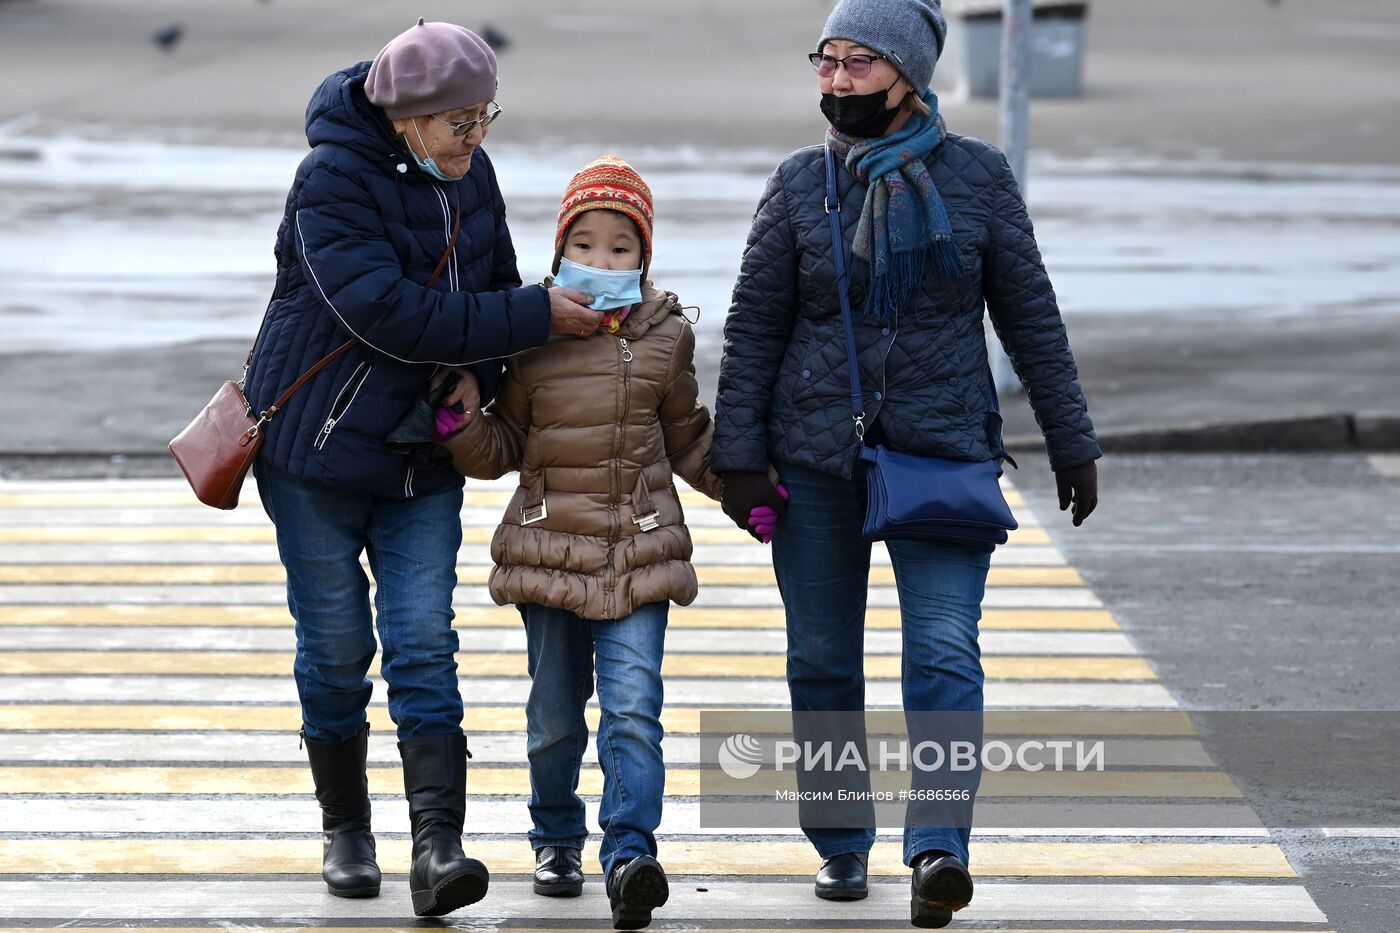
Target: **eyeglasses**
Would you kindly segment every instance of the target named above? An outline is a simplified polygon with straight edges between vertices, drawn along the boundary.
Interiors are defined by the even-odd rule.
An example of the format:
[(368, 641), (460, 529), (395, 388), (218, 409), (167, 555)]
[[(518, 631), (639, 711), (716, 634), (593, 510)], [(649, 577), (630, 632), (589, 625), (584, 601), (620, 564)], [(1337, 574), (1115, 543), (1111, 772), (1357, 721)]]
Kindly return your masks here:
[(841, 59), (819, 52), (809, 53), (808, 59), (818, 75), (824, 78), (834, 76), (838, 66), (844, 65), (849, 76), (854, 79), (862, 79), (868, 77), (875, 62), (888, 59), (885, 55), (854, 54)]
[(479, 125), (484, 128), (494, 122), (501, 115), (502, 109), (493, 101), (487, 105), (490, 109), (479, 118), (456, 123), (448, 121), (434, 114), (432, 118), (450, 127), (455, 137), (463, 137), (469, 134)]

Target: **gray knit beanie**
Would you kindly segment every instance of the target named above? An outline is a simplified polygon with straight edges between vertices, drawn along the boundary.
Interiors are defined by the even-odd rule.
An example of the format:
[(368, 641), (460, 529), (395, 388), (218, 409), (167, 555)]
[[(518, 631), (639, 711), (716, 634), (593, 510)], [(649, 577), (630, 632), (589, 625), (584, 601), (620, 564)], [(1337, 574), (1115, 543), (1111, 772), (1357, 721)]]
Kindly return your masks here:
[(832, 39), (843, 39), (858, 43), (887, 56), (919, 94), (930, 85), (934, 69), (945, 42), (947, 27), (940, 0), (840, 0), (824, 25), (818, 51)]
[(483, 39), (464, 27), (442, 22), (426, 23), (421, 17), (416, 24), (389, 42), (375, 57), (366, 79), (365, 89), (369, 102), (383, 109), (391, 120), (444, 112), (494, 100), (497, 90), (497, 65), (494, 52)]

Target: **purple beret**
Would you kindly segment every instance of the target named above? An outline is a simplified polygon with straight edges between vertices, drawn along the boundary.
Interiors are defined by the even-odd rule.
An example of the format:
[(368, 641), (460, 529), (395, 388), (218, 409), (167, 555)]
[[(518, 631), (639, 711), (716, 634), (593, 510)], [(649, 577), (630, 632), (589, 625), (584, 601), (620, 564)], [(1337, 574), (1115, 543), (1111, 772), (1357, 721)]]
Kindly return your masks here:
[(494, 52), (483, 39), (464, 27), (442, 22), (426, 23), (421, 17), (417, 24), (394, 38), (376, 55), (368, 74), (365, 87), (369, 102), (382, 108), (391, 120), (444, 112), (494, 100), (497, 89), (497, 65)]

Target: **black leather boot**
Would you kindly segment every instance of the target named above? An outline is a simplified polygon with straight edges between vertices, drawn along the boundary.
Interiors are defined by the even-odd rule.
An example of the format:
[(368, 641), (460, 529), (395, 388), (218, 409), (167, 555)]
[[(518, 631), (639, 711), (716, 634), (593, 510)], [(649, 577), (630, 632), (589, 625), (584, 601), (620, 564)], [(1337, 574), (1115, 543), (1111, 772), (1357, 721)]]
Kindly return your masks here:
[(607, 891), (612, 911), (613, 927), (619, 930), (636, 930), (648, 926), (652, 919), (652, 910), (665, 904), (669, 896), (668, 880), (659, 862), (650, 856), (640, 856), (616, 863), (607, 882)]
[(417, 737), (398, 743), (403, 765), (406, 796), (409, 804), (413, 840), (410, 882), (412, 905), (417, 916), (440, 916), (480, 900), (486, 893), (490, 875), (482, 862), (464, 856), (461, 844), (465, 813), (466, 760), (468, 753), (465, 736), (457, 734)]
[(847, 853), (825, 860), (815, 876), (815, 893), (820, 898), (839, 901), (865, 899), (868, 894), (867, 873), (868, 853)]
[(312, 772), (316, 795), (322, 811), (323, 837), (323, 878), (331, 895), (350, 898), (373, 897), (380, 893), (381, 873), (376, 863), (375, 841), (371, 833), (371, 806), (368, 791), (366, 769), (368, 725), (358, 737), (345, 742), (327, 743), (314, 741), (302, 735)]
[(533, 890), (538, 895), (553, 897), (576, 897), (581, 895), (584, 879), (582, 871), (580, 850), (563, 846), (545, 846), (536, 851), (536, 866), (534, 871)]
[(967, 906), (973, 896), (973, 883), (965, 863), (953, 855), (938, 851), (929, 851), (916, 856), (913, 863), (911, 910), (911, 925), (921, 928), (942, 928), (951, 923), (954, 912)]

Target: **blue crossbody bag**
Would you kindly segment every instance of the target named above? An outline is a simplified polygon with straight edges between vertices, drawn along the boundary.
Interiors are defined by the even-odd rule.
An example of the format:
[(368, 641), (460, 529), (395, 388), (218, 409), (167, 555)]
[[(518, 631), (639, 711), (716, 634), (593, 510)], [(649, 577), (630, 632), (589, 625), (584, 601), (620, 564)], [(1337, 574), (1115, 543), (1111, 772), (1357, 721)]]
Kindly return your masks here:
[[(999, 460), (972, 462), (903, 453), (865, 444), (865, 413), (849, 290), (835, 161), (831, 148), (825, 148), (826, 187), (825, 209), (831, 225), (838, 288), (850, 374), (853, 421), (862, 446), (861, 459), (866, 466), (867, 506), (862, 535), (868, 540), (907, 539), (935, 541), (990, 553), (1008, 540), (1008, 532), (1019, 527), (1001, 491)], [(993, 384), (991, 396), (995, 410), (998, 396)]]

